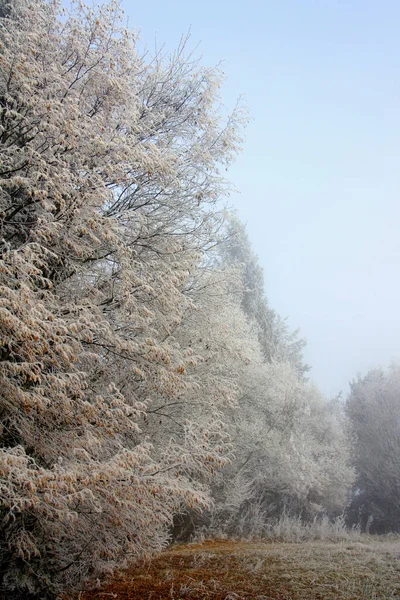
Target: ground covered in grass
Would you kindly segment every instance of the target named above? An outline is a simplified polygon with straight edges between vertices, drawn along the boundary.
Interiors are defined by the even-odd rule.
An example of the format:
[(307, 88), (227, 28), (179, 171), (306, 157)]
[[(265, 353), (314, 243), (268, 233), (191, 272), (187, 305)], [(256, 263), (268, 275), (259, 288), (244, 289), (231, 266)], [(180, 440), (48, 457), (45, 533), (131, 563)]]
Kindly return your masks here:
[(197, 544), (175, 545), (151, 562), (138, 566), (120, 575), (107, 585), (90, 593), (81, 594), (81, 600), (159, 600), (190, 599), (235, 600), (249, 599), (266, 600), (372, 600), (400, 598), (400, 538), (364, 538), (359, 541), (344, 541), (338, 542), (316, 541), (298, 543), (276, 542), (237, 542), (222, 540), (207, 541)]

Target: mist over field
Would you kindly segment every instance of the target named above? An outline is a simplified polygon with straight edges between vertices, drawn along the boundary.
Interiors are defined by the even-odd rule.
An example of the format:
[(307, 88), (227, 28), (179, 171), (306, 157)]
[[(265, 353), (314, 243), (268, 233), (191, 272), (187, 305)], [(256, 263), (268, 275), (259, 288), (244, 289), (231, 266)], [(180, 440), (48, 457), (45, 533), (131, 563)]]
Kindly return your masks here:
[[(400, 7), (388, 3), (386, 12), (370, 5), (259, 4), (255, 8), (157, 3), (135, 9), (112, 0), (102, 5), (35, 0), (0, 1), (0, 600), (88, 600), (103, 594), (124, 598), (250, 598), (284, 600), (395, 598), (398, 594), (400, 507), (400, 365), (397, 361), (398, 219), (396, 153), (398, 120), (393, 101), (397, 94), (395, 17)], [(156, 30), (165, 31), (165, 44), (145, 42)], [(204, 32), (203, 57), (192, 42)], [(130, 22), (145, 29), (140, 41)], [(193, 18), (192, 37), (175, 33), (187, 30)]]

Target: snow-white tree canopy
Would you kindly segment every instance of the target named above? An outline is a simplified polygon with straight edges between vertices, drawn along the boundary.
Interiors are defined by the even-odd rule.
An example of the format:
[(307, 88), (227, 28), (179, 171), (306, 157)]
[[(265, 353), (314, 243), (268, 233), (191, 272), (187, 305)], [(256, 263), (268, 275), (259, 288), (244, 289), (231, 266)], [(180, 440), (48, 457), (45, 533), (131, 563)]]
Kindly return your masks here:
[(163, 546), (171, 516), (185, 504), (201, 506), (208, 501), (204, 483), (217, 465), (222, 464), (226, 439), (219, 419), (210, 418), (202, 425), (185, 418), (179, 440), (169, 439), (163, 452), (156, 451), (138, 424), (151, 406), (180, 401), (195, 386), (186, 372), (197, 362), (190, 348), (182, 348), (172, 334), (192, 302), (184, 289), (221, 219), (214, 203), (227, 189), (217, 169), (230, 161), (238, 146), (237, 127), (242, 116), (236, 112), (223, 124), (215, 109), (220, 74), (186, 58), (183, 44), (171, 58), (157, 56), (147, 62), (135, 53), (135, 37), (124, 25), (122, 12), (114, 1), (99, 8), (76, 4), (68, 12), (59, 3), (34, 0), (19, 3), (1, 19), (0, 120), (1, 305), (0, 310), (1, 358), (1, 453), (0, 458), (2, 513), (0, 552), (5, 569), (4, 586), (34, 590), (67, 588), (121, 563), (121, 557), (138, 556)]
[(285, 320), (269, 306), (265, 293), (263, 271), (253, 250), (243, 224), (239, 221), (235, 214), (229, 216), (228, 226), (229, 236), (224, 246), (223, 253), (225, 260), (240, 267), (242, 274), (242, 299), (241, 306), (248, 319), (256, 325), (257, 336), (264, 358), (269, 362), (276, 361), (290, 363), (298, 373), (301, 377), (311, 369), (304, 362), (302, 352), (307, 341), (298, 337), (300, 330), (290, 331)]
[[(303, 345), (269, 306), (264, 294), (262, 272), (240, 226), (235, 229), (218, 202), (230, 191), (219, 170), (228, 166), (240, 147), (240, 127), (246, 119), (239, 107), (224, 121), (219, 114), (219, 69), (204, 68), (187, 53), (184, 41), (172, 56), (139, 56), (134, 33), (125, 26), (122, 10), (114, 0), (100, 7), (74, 3), (67, 9), (58, 0), (17, 0), (0, 4), (0, 563), (0, 585), (16, 598), (51, 597), (65, 590), (81, 589), (84, 584), (166, 546), (174, 515), (215, 505), (217, 512), (239, 512), (249, 502), (292, 499), (303, 510), (335, 510), (344, 502), (351, 475), (347, 464), (348, 442), (339, 417), (304, 380)], [(229, 463), (222, 480), (212, 478)]]

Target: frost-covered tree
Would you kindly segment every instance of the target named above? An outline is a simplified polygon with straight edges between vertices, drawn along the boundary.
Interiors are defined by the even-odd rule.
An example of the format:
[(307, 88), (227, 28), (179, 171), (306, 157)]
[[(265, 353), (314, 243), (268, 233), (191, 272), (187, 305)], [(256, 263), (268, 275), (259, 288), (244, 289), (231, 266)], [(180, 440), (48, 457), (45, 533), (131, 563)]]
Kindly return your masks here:
[(316, 389), (301, 379), (291, 365), (281, 363), (265, 364), (256, 362), (249, 366), (247, 375), (242, 384), (238, 410), (232, 416), (232, 438), (235, 450), (235, 458), (218, 478), (220, 485), (220, 498), (217, 507), (216, 521), (233, 532), (260, 534), (268, 521), (279, 517), (283, 511), (307, 519), (323, 513), (333, 517), (342, 511), (347, 503), (353, 476), (351, 465), (349, 437), (340, 407), (326, 401)]
[[(268, 341), (266, 329), (262, 330), (257, 315), (257, 305), (269, 310), (264, 293), (262, 274), (241, 227), (241, 239), (247, 241), (240, 261), (231, 251), (239, 246), (239, 240), (232, 239), (232, 228), (225, 242), (217, 250), (221, 260), (208, 261), (208, 269), (203, 269), (192, 289), (197, 309), (190, 313), (181, 330), (187, 335), (185, 345), (189, 344), (206, 359), (198, 365), (199, 384), (215, 405), (218, 394), (230, 389), (230, 402), (225, 403), (222, 418), (228, 428), (232, 444), (232, 457), (229, 465), (218, 474), (213, 486), (214, 505), (211, 526), (235, 533), (254, 528), (254, 521), (243, 528), (246, 515), (263, 515), (256, 527), (265, 526), (266, 520), (279, 516), (283, 510), (308, 518), (324, 512), (332, 516), (343, 510), (353, 478), (348, 434), (340, 407), (325, 400), (315, 387), (307, 383), (299, 366), (303, 364), (300, 348), (291, 353), (286, 330), (272, 329), (274, 337)], [(258, 286), (249, 287), (250, 276), (242, 275), (254, 265), (260, 276)], [(273, 348), (275, 356), (266, 359), (263, 340)]]
[[(234, 236), (232, 222), (223, 246), (225, 216), (217, 201), (228, 191), (218, 169), (229, 164), (240, 144), (237, 132), (243, 117), (238, 109), (224, 124), (218, 114), (219, 71), (204, 68), (186, 54), (184, 41), (172, 57), (140, 58), (135, 49), (135, 37), (125, 26), (119, 6), (114, 1), (99, 8), (76, 3), (68, 10), (54, 0), (21, 0), (1, 4), (0, 27), (0, 288), (0, 585), (16, 597), (49, 596), (72, 589), (165, 546), (174, 515), (211, 506), (214, 499), (217, 514), (232, 521), (249, 506), (261, 506), (266, 513), (289, 506), (298, 511), (335, 510), (343, 501), (348, 478), (346, 436), (337, 413), (305, 384), (302, 344), (269, 306), (264, 294), (262, 272), (242, 230)], [(226, 470), (211, 485), (212, 477), (228, 462)]]
[(372, 369), (363, 377), (359, 376), (351, 385), (351, 391), (347, 401), (347, 411), (354, 433), (354, 450), (353, 459), (357, 476), (349, 518), (353, 524), (360, 522), (363, 527), (369, 526), (373, 532), (398, 531), (400, 527), (400, 366), (393, 364), (390, 368), (384, 370), (380, 368)]
[(270, 307), (265, 292), (263, 270), (259, 263), (258, 258), (253, 250), (245, 228), (236, 215), (230, 214), (229, 223), (226, 242), (223, 247), (223, 255), (228, 264), (235, 264), (241, 267), (242, 275), (241, 305), (249, 320), (254, 323), (264, 359), (268, 362), (276, 361), (290, 363), (297, 371), (302, 376), (310, 370), (309, 366), (305, 364), (302, 353), (306, 343), (304, 339), (299, 337), (299, 330), (290, 331), (285, 319)]
[(178, 403), (198, 386), (189, 373), (195, 361), (191, 347), (183, 347), (172, 335), (193, 302), (185, 289), (222, 218), (214, 204), (227, 189), (217, 170), (230, 161), (238, 146), (237, 125), (241, 116), (235, 112), (224, 126), (214, 108), (220, 75), (186, 58), (183, 46), (169, 59), (158, 56), (146, 62), (136, 54), (134, 35), (125, 28), (119, 6), (112, 2), (100, 8), (74, 4), (70, 12), (54, 1), (30, 0), (11, 5), (11, 16), (1, 17), (0, 108), (0, 212), (1, 216), (0, 299), (0, 552), (2, 586), (26, 598), (28, 593), (49, 594), (75, 587), (128, 561), (164, 547), (172, 516), (186, 506), (204, 507), (209, 500), (206, 482), (223, 461), (228, 443), (218, 418), (186, 414), (179, 437), (147, 433), (143, 422), (163, 403)]

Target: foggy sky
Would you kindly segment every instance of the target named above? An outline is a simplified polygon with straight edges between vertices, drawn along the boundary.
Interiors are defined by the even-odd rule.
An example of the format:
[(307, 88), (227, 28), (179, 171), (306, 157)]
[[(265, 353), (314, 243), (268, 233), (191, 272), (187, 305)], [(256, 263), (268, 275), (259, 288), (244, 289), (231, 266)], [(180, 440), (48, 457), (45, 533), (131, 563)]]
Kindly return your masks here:
[(222, 89), (223, 103), (232, 109), (239, 95), (243, 94), (252, 117), (246, 136), (243, 152), (228, 174), (240, 193), (230, 199), (247, 225), (250, 237), (264, 270), (267, 295), (271, 305), (307, 338), (306, 360), (313, 366), (312, 377), (325, 394), (347, 393), (348, 380), (372, 366), (400, 358), (400, 206), (399, 199), (400, 167), (400, 43), (399, 39), (400, 5), (399, 1), (333, 0), (295, 0), (234, 2), (205, 0), (201, 2), (152, 0), (149, 4), (124, 1), (131, 25), (141, 29), (141, 41), (154, 48), (155, 32), (159, 43), (173, 49), (191, 26), (192, 48), (198, 43), (203, 65), (213, 65), (223, 59), (227, 80)]

